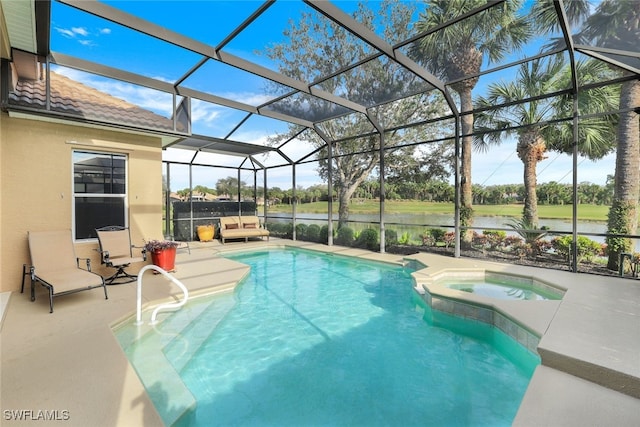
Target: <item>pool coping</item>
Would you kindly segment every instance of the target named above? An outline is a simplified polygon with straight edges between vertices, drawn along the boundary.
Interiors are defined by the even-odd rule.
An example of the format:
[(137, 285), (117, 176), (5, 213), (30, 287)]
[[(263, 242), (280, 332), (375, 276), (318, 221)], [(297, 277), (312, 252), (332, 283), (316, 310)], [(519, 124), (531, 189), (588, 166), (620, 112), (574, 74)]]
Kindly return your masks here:
[[(370, 251), (272, 238), (270, 242), (231, 242), (224, 245), (214, 242), (191, 245), (191, 253), (179, 252), (177, 262), (178, 274), (186, 276), (189, 289), (203, 289), (233, 282), (242, 272), (237, 267), (219, 262), (215, 254), (229, 250), (291, 246), (401, 264), (410, 258), (429, 268), (489, 268), (512, 273), (556, 278), (567, 287), (567, 292), (547, 327), (537, 326), (543, 333), (538, 348), (542, 362), (533, 375), (513, 424), (517, 426), (544, 425), (600, 425), (635, 426), (640, 412), (640, 400), (633, 395), (640, 373), (640, 340), (638, 319), (640, 315), (640, 282), (634, 279), (597, 276), (423, 253), (407, 256), (375, 253)], [(44, 290), (38, 290), (36, 302), (30, 302), (27, 294), (13, 292), (7, 306), (0, 339), (2, 369), (0, 402), (3, 410), (26, 408), (68, 410), (71, 417), (64, 425), (158, 425), (163, 422), (109, 327), (114, 321), (135, 312), (135, 285), (109, 286), (109, 300), (97, 292), (84, 292), (56, 299), (55, 314), (49, 314)], [(153, 277), (143, 291), (144, 302), (153, 301), (178, 292), (159, 277)], [(536, 325), (535, 310), (521, 311), (516, 307), (503, 305), (503, 311), (517, 314), (524, 324)], [(41, 420), (21, 421), (3, 420), (3, 425), (43, 425)]]

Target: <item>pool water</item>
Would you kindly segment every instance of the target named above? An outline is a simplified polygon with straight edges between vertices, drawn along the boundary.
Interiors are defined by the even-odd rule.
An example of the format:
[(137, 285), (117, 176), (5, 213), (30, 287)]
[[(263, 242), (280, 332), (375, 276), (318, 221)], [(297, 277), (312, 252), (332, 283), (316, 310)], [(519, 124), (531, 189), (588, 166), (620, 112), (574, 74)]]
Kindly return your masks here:
[[(379, 425), (506, 426), (511, 424), (538, 359), (499, 331), (479, 322), (455, 320), (457, 333), (429, 322), (430, 309), (413, 295), (410, 271), (400, 267), (301, 250), (270, 250), (229, 257), (251, 266), (251, 273), (231, 295), (195, 299), (193, 305), (207, 308), (190, 314), (190, 322), (173, 321), (185, 308), (165, 317), (161, 326), (136, 340), (131, 340), (131, 326), (115, 332), (162, 416), (172, 411), (172, 396), (178, 388), (168, 384), (172, 379), (162, 379), (161, 359), (166, 358), (198, 403), (193, 413), (181, 420), (181, 425), (208, 426), (375, 426)], [(161, 341), (162, 357), (142, 348), (151, 340)], [(144, 364), (157, 366), (146, 379)], [(516, 354), (523, 356), (512, 361), (504, 354)], [(498, 336), (499, 346), (493, 345), (493, 336)]]
[(558, 295), (547, 293), (541, 290), (532, 287), (513, 284), (502, 283), (497, 281), (493, 282), (489, 280), (483, 281), (467, 281), (455, 283), (445, 283), (444, 285), (449, 288), (492, 298), (510, 300), (553, 300), (562, 299)]

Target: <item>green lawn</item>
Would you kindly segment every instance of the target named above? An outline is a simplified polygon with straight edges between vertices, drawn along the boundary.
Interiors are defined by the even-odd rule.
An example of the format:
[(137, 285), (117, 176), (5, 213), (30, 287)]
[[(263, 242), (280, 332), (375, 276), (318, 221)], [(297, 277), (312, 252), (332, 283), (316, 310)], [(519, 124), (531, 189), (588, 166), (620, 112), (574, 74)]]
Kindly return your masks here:
[[(454, 211), (454, 205), (450, 203), (441, 203), (401, 200), (385, 201), (385, 213), (390, 214), (409, 214), (436, 213), (449, 214)], [(503, 216), (520, 218), (522, 214), (522, 205), (514, 204), (506, 205), (474, 205), (474, 213), (478, 216)], [(578, 205), (578, 219), (585, 221), (606, 221), (610, 206), (594, 205)], [(543, 219), (565, 219), (569, 220), (572, 216), (572, 205), (538, 205), (539, 217)], [(357, 214), (370, 214), (379, 212), (379, 202), (374, 200), (356, 200), (350, 204), (350, 213)], [(328, 204), (325, 202), (304, 203), (297, 206), (297, 213), (326, 213)], [(291, 212), (293, 208), (289, 205), (278, 205), (269, 207), (268, 211), (282, 213)], [(334, 203), (334, 212), (337, 212), (337, 203)]]

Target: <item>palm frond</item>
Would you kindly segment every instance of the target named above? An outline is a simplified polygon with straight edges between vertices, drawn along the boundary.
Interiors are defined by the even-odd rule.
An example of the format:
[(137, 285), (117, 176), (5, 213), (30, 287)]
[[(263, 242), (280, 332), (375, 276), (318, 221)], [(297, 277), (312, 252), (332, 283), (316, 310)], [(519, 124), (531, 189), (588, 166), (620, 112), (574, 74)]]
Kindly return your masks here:
[(519, 220), (513, 219), (509, 222), (504, 224), (504, 225), (513, 229), (518, 235), (524, 239), (526, 243), (532, 243), (542, 238), (548, 234), (548, 232), (537, 229), (538, 225), (530, 222), (524, 219)]

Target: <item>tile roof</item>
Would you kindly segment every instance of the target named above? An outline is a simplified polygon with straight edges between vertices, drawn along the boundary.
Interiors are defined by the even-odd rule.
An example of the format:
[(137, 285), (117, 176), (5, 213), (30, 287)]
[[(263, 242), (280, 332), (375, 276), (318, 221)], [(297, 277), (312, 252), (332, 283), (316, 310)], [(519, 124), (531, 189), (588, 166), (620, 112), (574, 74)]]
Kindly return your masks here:
[[(50, 72), (51, 92), (50, 107), (51, 111), (107, 123), (128, 125), (140, 128), (173, 131), (173, 123), (172, 119), (167, 118), (110, 95), (54, 72)], [(9, 104), (15, 106), (21, 106), (45, 110), (46, 104), (46, 82), (43, 78), (38, 80), (19, 80), (14, 91), (10, 92)], [(184, 125), (178, 122), (178, 131), (184, 131)]]

